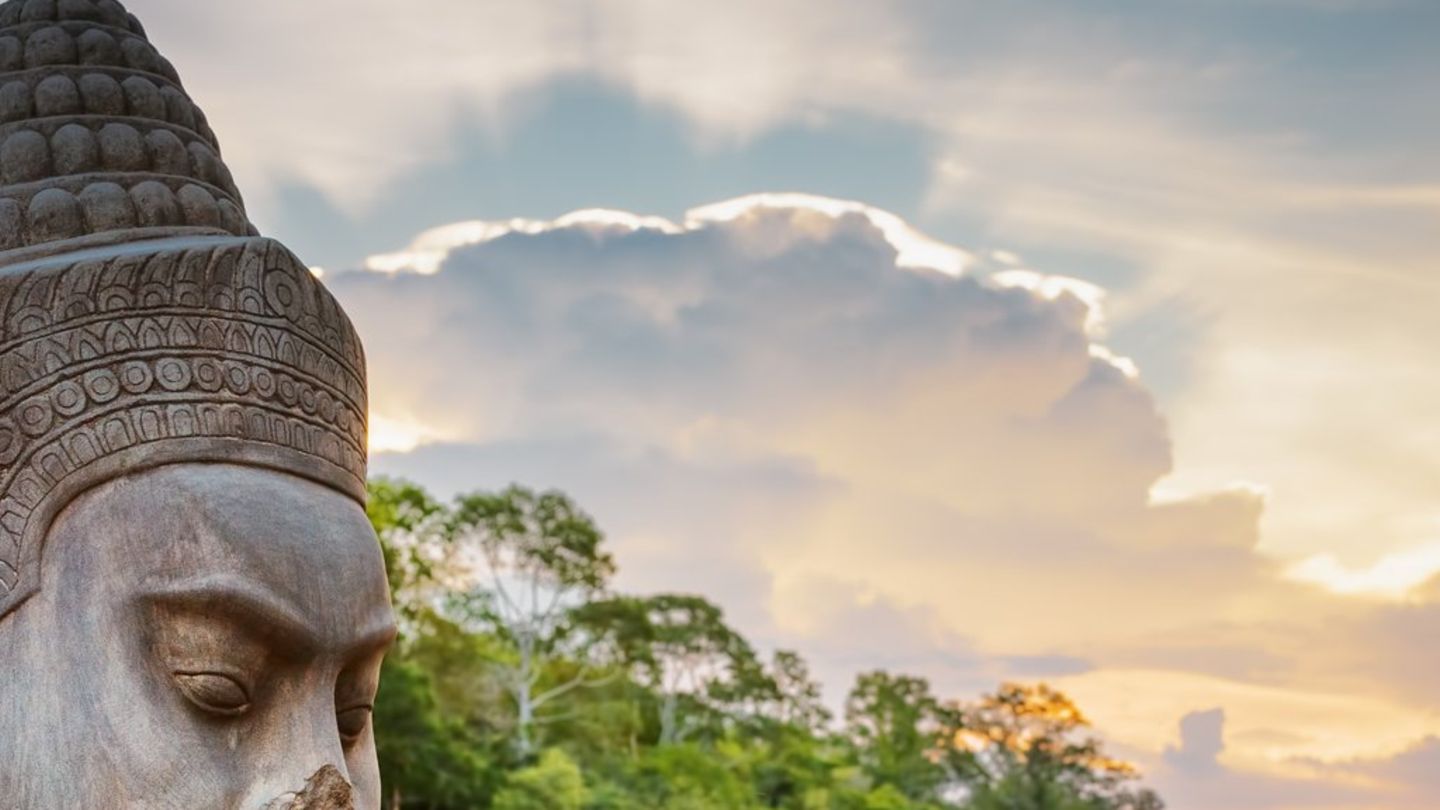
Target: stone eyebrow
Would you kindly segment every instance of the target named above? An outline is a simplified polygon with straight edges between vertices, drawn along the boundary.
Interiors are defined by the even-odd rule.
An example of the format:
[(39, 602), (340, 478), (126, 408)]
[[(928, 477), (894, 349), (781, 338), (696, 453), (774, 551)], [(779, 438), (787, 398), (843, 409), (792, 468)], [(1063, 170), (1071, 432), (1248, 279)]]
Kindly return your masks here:
[(369, 652), (374, 651), (384, 651), (389, 649), (398, 637), (398, 627), (394, 621), (390, 620), (381, 625), (375, 627), (364, 632), (352, 646), (353, 649)]
[(233, 622), (243, 629), (267, 639), (282, 652), (294, 655), (301, 655), (319, 650), (322, 645), (320, 636), (294, 607), (268, 590), (240, 578), (228, 576), (216, 576), (189, 581), (173, 587), (150, 591), (145, 598), (153, 604), (186, 610), (203, 615), (217, 615)]

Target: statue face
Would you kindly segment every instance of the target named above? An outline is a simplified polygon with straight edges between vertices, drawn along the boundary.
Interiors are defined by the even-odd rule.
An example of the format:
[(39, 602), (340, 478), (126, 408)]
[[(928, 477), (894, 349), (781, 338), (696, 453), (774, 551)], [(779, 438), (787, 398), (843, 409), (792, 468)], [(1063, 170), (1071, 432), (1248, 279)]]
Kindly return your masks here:
[(361, 506), (328, 488), (276, 472), (230, 465), (175, 465), (112, 481), (79, 498), (55, 521), (46, 545), (41, 592), (0, 624), (0, 794), (22, 810), (98, 807), (169, 809), (286, 807), (305, 788), (309, 808), (348, 807), (349, 781), (355, 808), (379, 808), (380, 786), (370, 718), (381, 661), (395, 634), (382, 556)]

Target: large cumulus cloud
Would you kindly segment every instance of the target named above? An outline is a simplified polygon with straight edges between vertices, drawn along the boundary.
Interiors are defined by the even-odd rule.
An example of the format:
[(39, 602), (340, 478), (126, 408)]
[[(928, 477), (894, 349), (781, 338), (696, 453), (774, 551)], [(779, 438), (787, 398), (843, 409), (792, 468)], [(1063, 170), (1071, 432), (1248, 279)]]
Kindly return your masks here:
[[(1149, 491), (1172, 465), (1166, 427), (1139, 379), (1100, 345), (1095, 291), (1007, 268), (998, 274), (972, 256), (949, 254), (967, 273), (901, 265), (925, 239), (862, 207), (806, 198), (758, 198), (697, 213), (684, 225), (590, 213), (552, 224), (522, 223), (448, 229), (456, 243), (377, 258), (371, 264), (402, 272), (343, 274), (334, 283), (370, 341), (380, 417), (420, 425), (431, 435), (471, 444), (572, 441), (708, 469), (738, 465), (788, 466), (845, 493), (833, 500), (863, 507), (834, 538), (903, 558), (902, 552), (1015, 559), (1016, 545), (1113, 549), (1127, 556), (1182, 546), (1201, 556), (1251, 547), (1258, 508), (1255, 495), (1223, 492), (1178, 504), (1152, 505)], [(773, 554), (807, 551), (805, 537), (770, 543)], [(887, 547), (869, 541), (888, 532), (896, 530)]]
[[(550, 216), (566, 206), (617, 201), (674, 213), (697, 197), (780, 183), (884, 199), (936, 230), (1062, 257), (1115, 287), (1126, 349), (1145, 360), (1185, 461), (1170, 487), (1194, 495), (1243, 479), (1268, 484), (1266, 550), (1302, 560), (1297, 577), (1394, 599), (1440, 567), (1433, 490), (1440, 453), (1431, 423), (1440, 401), (1430, 349), (1440, 337), (1432, 305), (1437, 244), (1436, 108), (1427, 95), (1436, 64), (1434, 3), (1273, 0), (1252, 3), (1178, 2), (1131, 7), (1046, 2), (767, 0), (677, 3), (658, 0), (414, 0), (357, 6), (349, 0), (258, 0), (243, 4), (131, 0), (225, 138), (226, 154), (266, 231), (309, 242), (332, 264), (396, 222), (481, 210)], [(626, 99), (618, 112), (582, 92), (558, 119), (535, 118), (549, 92), (575, 79)], [(899, 141), (851, 141), (854, 118), (903, 134)], [(798, 131), (810, 136), (788, 150), (748, 152), (772, 137), (789, 143)], [(667, 123), (663, 147), (645, 137), (652, 114)], [(1419, 548), (1426, 563), (1397, 578), (1392, 571)], [(1335, 58), (1335, 41), (1356, 44), (1352, 60)]]
[[(552, 222), (466, 223), (423, 235), (413, 246), (329, 279), (368, 341), (377, 421), (406, 452), (380, 453), (377, 469), (419, 479), (444, 492), (519, 482), (569, 489), (611, 530), (628, 588), (710, 593), (762, 642), (801, 647), (835, 685), (865, 666), (887, 666), (927, 673), (951, 694), (972, 693), (1006, 677), (1055, 678), (1086, 700), (1110, 733), (1173, 771), (1159, 755), (1183, 715), (1210, 705), (1225, 705), (1234, 733), (1230, 759), (1355, 758), (1367, 752), (1375, 725), (1401, 715), (1385, 696), (1346, 698), (1343, 691), (1375, 675), (1357, 628), (1393, 622), (1283, 578), (1280, 565), (1257, 552), (1263, 498), (1245, 487), (1171, 501), (1152, 494), (1174, 462), (1166, 424), (1136, 369), (1104, 347), (1103, 294), (1089, 285), (1027, 271), (1013, 255), (981, 256), (933, 242), (884, 212), (832, 200), (772, 195), (696, 211), (683, 223), (590, 211)], [(1433, 726), (1419, 718), (1392, 725), (1384, 745), (1409, 743)], [(1279, 728), (1307, 712), (1288, 746), (1273, 744)], [(1126, 710), (1145, 689), (1144, 713)]]
[(1153, 575), (1185, 564), (1192, 588), (1218, 594), (1266, 568), (1251, 555), (1259, 506), (1253, 493), (1222, 492), (1180, 503), (1152, 504), (1149, 489), (1172, 465), (1166, 427), (1141, 381), (1104, 350), (1095, 290), (935, 245), (881, 212), (832, 200), (759, 198), (700, 211), (683, 224), (591, 212), (555, 222), (474, 223), (429, 234), (408, 250), (371, 261), (391, 272), (346, 273), (331, 281), (369, 340), (377, 417), (444, 441), (380, 463), (454, 489), (518, 478), (577, 489), (636, 552), (676, 558), (652, 572), (647, 585), (696, 582), (684, 561), (726, 555), (760, 573), (759, 593), (778, 625), (805, 627), (817, 581), (934, 608), (955, 627), (1021, 645), (1058, 642), (1019, 610), (1020, 583), (1068, 604), (1066, 625), (1094, 625), (1103, 635), (1128, 595), (1165, 602), (1158, 626), (1172, 626), (1177, 614), (1212, 615), (1215, 603), (1201, 605)]
[[(375, 312), (404, 327), (370, 349), (378, 375), (390, 380), (376, 399), (379, 413), (415, 415), (444, 433), (475, 441), (580, 432), (695, 452), (797, 456), (820, 469), (949, 503), (965, 502), (992, 514), (1030, 510), (1037, 501), (1053, 512), (1094, 515), (1143, 507), (1150, 484), (1170, 467), (1164, 425), (1140, 384), (1092, 351), (1088, 306), (1073, 293), (1044, 294), (921, 269), (897, 269), (898, 249), (864, 212), (827, 212), (815, 207), (755, 207), (733, 219), (668, 230), (580, 221), (535, 233), (511, 231), (449, 253), (439, 275), (353, 276), (338, 282), (364, 329)], [(873, 459), (903, 462), (878, 470)]]

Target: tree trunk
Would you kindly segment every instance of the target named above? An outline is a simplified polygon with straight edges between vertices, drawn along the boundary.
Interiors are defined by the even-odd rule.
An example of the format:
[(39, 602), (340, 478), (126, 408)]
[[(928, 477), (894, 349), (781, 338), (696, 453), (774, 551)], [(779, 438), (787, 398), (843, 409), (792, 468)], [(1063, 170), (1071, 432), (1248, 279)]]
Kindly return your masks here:
[(528, 761), (533, 753), (533, 744), (531, 733), (534, 720), (534, 709), (529, 688), (523, 688), (518, 696), (517, 749), (522, 761)]
[(661, 709), (661, 730), (659, 743), (663, 746), (670, 745), (678, 741), (678, 697), (673, 694), (666, 694)]

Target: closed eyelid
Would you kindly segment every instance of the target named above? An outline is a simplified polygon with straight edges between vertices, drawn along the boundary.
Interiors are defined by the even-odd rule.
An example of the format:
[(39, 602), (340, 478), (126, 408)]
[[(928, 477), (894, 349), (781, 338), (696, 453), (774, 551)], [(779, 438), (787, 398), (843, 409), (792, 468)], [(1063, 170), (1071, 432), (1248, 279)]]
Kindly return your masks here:
[(222, 672), (210, 671), (174, 672), (177, 684), (186, 698), (204, 711), (226, 717), (237, 717), (250, 709), (252, 699), (251, 691), (241, 679)]
[(369, 726), (373, 715), (373, 707), (368, 705), (339, 709), (336, 713), (336, 727), (340, 736), (347, 746), (359, 740)]
[(378, 663), (375, 671), (359, 676), (352, 670), (342, 675), (336, 686), (334, 702), (337, 715), (361, 709), (373, 712), (378, 689)]

